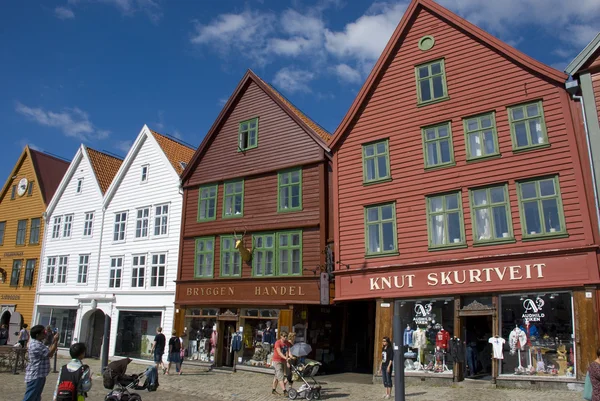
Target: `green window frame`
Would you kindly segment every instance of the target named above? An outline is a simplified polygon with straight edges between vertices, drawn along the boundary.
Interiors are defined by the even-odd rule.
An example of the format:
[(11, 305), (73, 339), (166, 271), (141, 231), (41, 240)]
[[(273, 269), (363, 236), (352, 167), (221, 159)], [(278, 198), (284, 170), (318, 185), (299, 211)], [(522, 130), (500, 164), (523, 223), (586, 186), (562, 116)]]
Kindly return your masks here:
[(385, 140), (362, 145), (363, 169), (363, 183), (369, 183), (391, 179), (389, 152), (389, 140)]
[(396, 215), (396, 204), (394, 202), (384, 204), (368, 206), (364, 207), (365, 231), (365, 251), (367, 256), (377, 256), (398, 253)]
[(253, 268), (252, 275), (255, 277), (268, 277), (276, 275), (276, 241), (275, 243), (276, 235), (273, 233), (265, 233), (253, 235), (253, 256), (252, 260)]
[(476, 160), (499, 155), (499, 149), (496, 124), (495, 119), (495, 112), (464, 118), (463, 122), (467, 152), (467, 160)]
[(277, 233), (277, 256), (278, 254), (277, 273), (278, 276), (298, 276), (302, 275), (302, 255), (303, 251), (302, 244), (302, 231), (291, 231), (289, 232), (281, 232)]
[(25, 287), (30, 287), (33, 285), (34, 279), (34, 274), (36, 262), (36, 259), (27, 259), (26, 262), (25, 275), (23, 285)]
[(216, 219), (217, 200), (218, 192), (218, 184), (212, 184), (199, 187), (198, 211), (197, 220), (198, 222), (207, 221), (211, 221)]
[(455, 165), (453, 146), (451, 125), (449, 121), (445, 123), (422, 128), (422, 133), (424, 153), (424, 158), (425, 168), (435, 168)]
[(258, 147), (258, 117), (238, 123), (239, 127), (238, 150), (241, 151), (245, 151), (254, 148)]
[(236, 240), (234, 236), (221, 236), (220, 261), (220, 277), (241, 277), (242, 263), (241, 255), (235, 246)]
[(448, 95), (445, 70), (445, 59), (440, 59), (419, 65), (415, 67), (415, 73), (417, 86), (418, 102), (419, 105), (424, 105), (447, 99)]
[(195, 278), (213, 278), (214, 274), (214, 260), (215, 236), (209, 237), (196, 238), (195, 243), (194, 275)]
[(302, 169), (299, 168), (278, 173), (278, 212), (289, 212), (302, 210)]
[(506, 241), (514, 241), (510, 203), (507, 184), (486, 187), (469, 189), (471, 212), (471, 217), (474, 243), (494, 243)]
[(462, 203), (462, 195), (461, 191), (457, 191), (441, 194), (426, 196), (429, 244), (429, 249), (456, 247), (461, 247), (466, 245), (464, 222)]
[(515, 151), (530, 149), (549, 145), (546, 128), (542, 100), (536, 102), (528, 103), (512, 106), (507, 108), (510, 126), (513, 149)]
[(523, 239), (543, 238), (566, 235), (567, 233), (558, 176), (552, 176), (521, 181), (517, 182), (520, 215)]
[(222, 218), (236, 218), (243, 217), (244, 195), (244, 180), (237, 180), (235, 181), (225, 182), (223, 186), (223, 207)]

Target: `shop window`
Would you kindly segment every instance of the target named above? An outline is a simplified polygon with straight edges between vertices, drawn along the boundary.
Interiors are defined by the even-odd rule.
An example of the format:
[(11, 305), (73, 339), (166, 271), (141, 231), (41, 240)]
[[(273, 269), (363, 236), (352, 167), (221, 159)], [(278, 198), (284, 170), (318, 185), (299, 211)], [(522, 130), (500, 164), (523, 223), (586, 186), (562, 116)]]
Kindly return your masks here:
[(188, 330), (188, 338), (185, 351), (186, 359), (189, 360), (203, 362), (214, 362), (214, 352), (217, 345), (218, 335), (213, 336), (213, 333), (216, 329), (216, 321), (217, 309), (192, 309), (187, 311), (185, 318), (185, 326)]
[(61, 347), (68, 347), (77, 340), (73, 338), (77, 313), (77, 309), (67, 309), (61, 308), (57, 309), (47, 308), (40, 308), (39, 315), (38, 324), (45, 326), (50, 326), (57, 329), (60, 334), (58, 345)]
[[(115, 348), (115, 355), (126, 357), (145, 359), (153, 359), (150, 353), (156, 332), (156, 328), (161, 326), (162, 316), (162, 312), (142, 312), (120, 311), (117, 329)], [(163, 332), (168, 339), (169, 333)]]
[(248, 309), (242, 311), (240, 324), (243, 328), (243, 348), (241, 352), (242, 364), (252, 366), (264, 366), (269, 364), (271, 360), (274, 344), (277, 339), (277, 334), (279, 310), (275, 309)]
[(559, 293), (533, 293), (505, 296), (500, 297), (502, 314), (501, 329), (501, 334), (505, 341), (503, 349), (503, 359), (500, 373), (504, 375), (534, 375), (538, 377), (574, 377), (576, 352), (573, 340), (573, 322), (572, 299), (571, 294), (567, 292)]

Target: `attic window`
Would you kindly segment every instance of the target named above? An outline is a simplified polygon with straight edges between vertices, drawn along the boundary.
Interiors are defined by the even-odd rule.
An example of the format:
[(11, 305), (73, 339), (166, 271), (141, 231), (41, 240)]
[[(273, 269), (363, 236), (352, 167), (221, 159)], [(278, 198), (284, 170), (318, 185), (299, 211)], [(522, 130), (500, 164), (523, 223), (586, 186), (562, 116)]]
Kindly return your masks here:
[(30, 181), (28, 185), (27, 196), (32, 196), (34, 184), (34, 181)]
[(180, 165), (182, 169), (185, 169), (187, 165), (187, 163), (182, 161), (179, 161), (179, 165)]
[(76, 193), (78, 193), (78, 194), (82, 192), (83, 180), (83, 178), (81, 178), (77, 180), (77, 186)]
[(13, 185), (12, 188), (11, 194), (11, 198), (9, 199), (14, 200), (16, 197), (17, 185)]
[(419, 40), (418, 46), (420, 50), (425, 51), (429, 50), (434, 47), (435, 42), (435, 38), (434, 40), (433, 36), (428, 35), (423, 37)]
[(143, 183), (148, 181), (148, 174), (149, 166), (147, 165), (143, 165), (141, 169), (141, 182)]
[(257, 148), (258, 124), (258, 117), (253, 119), (241, 122), (239, 126), (239, 134), (238, 151), (244, 151), (253, 148)]

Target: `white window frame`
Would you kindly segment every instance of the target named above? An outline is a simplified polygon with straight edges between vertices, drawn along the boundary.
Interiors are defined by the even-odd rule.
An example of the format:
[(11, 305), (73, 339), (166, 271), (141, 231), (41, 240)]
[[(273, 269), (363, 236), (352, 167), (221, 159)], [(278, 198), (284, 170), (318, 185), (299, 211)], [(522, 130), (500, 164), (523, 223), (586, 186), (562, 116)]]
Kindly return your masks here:
[(52, 238), (53, 239), (59, 239), (61, 234), (62, 216), (63, 215), (59, 216), (55, 216), (53, 219)]
[[(123, 276), (123, 264), (124, 256), (118, 256), (116, 257), (111, 257), (110, 261), (109, 278), (108, 288), (122, 288), (123, 282), (122, 284)], [(117, 279), (119, 284), (117, 287)], [(120, 260), (120, 265), (119, 263)]]
[(59, 256), (58, 258), (57, 271), (56, 283), (59, 284), (65, 284), (67, 283), (68, 261), (68, 256)]
[[(143, 239), (149, 237), (149, 231), (150, 225), (149, 227), (150, 215), (150, 207), (144, 207), (136, 210), (136, 220), (135, 239)], [(147, 213), (144, 217), (144, 210)], [(139, 216), (140, 212), (142, 213), (142, 217)], [(143, 234), (145, 229), (145, 235)], [(145, 222), (145, 227), (144, 225)]]
[(94, 212), (86, 212), (85, 214), (84, 225), (83, 236), (86, 237), (92, 237), (93, 235), (93, 226), (95, 214)]
[(84, 179), (83, 178), (79, 178), (77, 181), (76, 194), (81, 194), (83, 189), (83, 183)]
[(141, 183), (145, 183), (148, 182), (149, 168), (149, 164), (145, 164), (141, 166), (141, 175), (140, 180), (141, 178)]
[[(168, 253), (157, 253), (151, 255), (151, 266), (149, 287), (166, 287), (166, 279), (167, 261)], [(164, 263), (159, 262), (161, 257), (164, 257)], [(162, 279), (162, 285), (159, 284), (161, 277)], [(160, 272), (161, 266), (163, 270), (161, 275)], [(155, 283), (153, 286), (153, 282)]]
[(47, 258), (46, 272), (46, 276), (45, 283), (48, 284), (54, 284), (55, 282), (55, 275), (57, 263), (57, 257), (52, 256)]
[[(141, 254), (139, 255), (132, 255), (131, 284), (131, 288), (145, 288), (147, 268), (147, 254)], [(143, 264), (141, 261), (143, 257)], [(141, 269), (141, 274), (139, 273)], [(139, 283), (141, 279), (141, 284)]]
[[(124, 242), (126, 238), (126, 231), (128, 212), (126, 211), (116, 212), (115, 214), (113, 234), (113, 242)], [(117, 217), (119, 219), (117, 222)]]
[[(169, 214), (170, 204), (162, 204), (160, 205), (155, 205), (154, 208), (155, 215), (154, 216), (154, 236), (168, 236), (168, 230)], [(166, 207), (166, 212), (164, 211)]]
[(77, 280), (77, 284), (82, 285), (88, 285), (89, 265), (90, 254), (80, 254), (79, 257), (78, 269)]
[[(73, 227), (74, 215), (72, 214), (67, 214), (69, 215), (64, 215), (64, 220), (62, 233), (62, 237), (65, 238), (71, 238)], [(68, 228), (68, 232), (67, 234), (67, 230)]]

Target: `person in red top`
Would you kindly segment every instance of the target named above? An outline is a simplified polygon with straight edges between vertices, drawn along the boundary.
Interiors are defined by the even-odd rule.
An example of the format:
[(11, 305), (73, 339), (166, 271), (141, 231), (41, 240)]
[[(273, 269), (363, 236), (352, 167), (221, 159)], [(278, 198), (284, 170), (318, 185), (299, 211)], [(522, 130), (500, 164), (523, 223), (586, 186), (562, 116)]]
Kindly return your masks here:
[(284, 367), (287, 363), (288, 357), (287, 353), (288, 343), (287, 341), (288, 333), (283, 330), (280, 335), (280, 339), (276, 341), (274, 347), (274, 351), (272, 359), (272, 364), (275, 370), (275, 376), (273, 381), (272, 390), (272, 394), (277, 394), (276, 388), (278, 383), (283, 391), (284, 396), (289, 395), (285, 387), (284, 378)]

